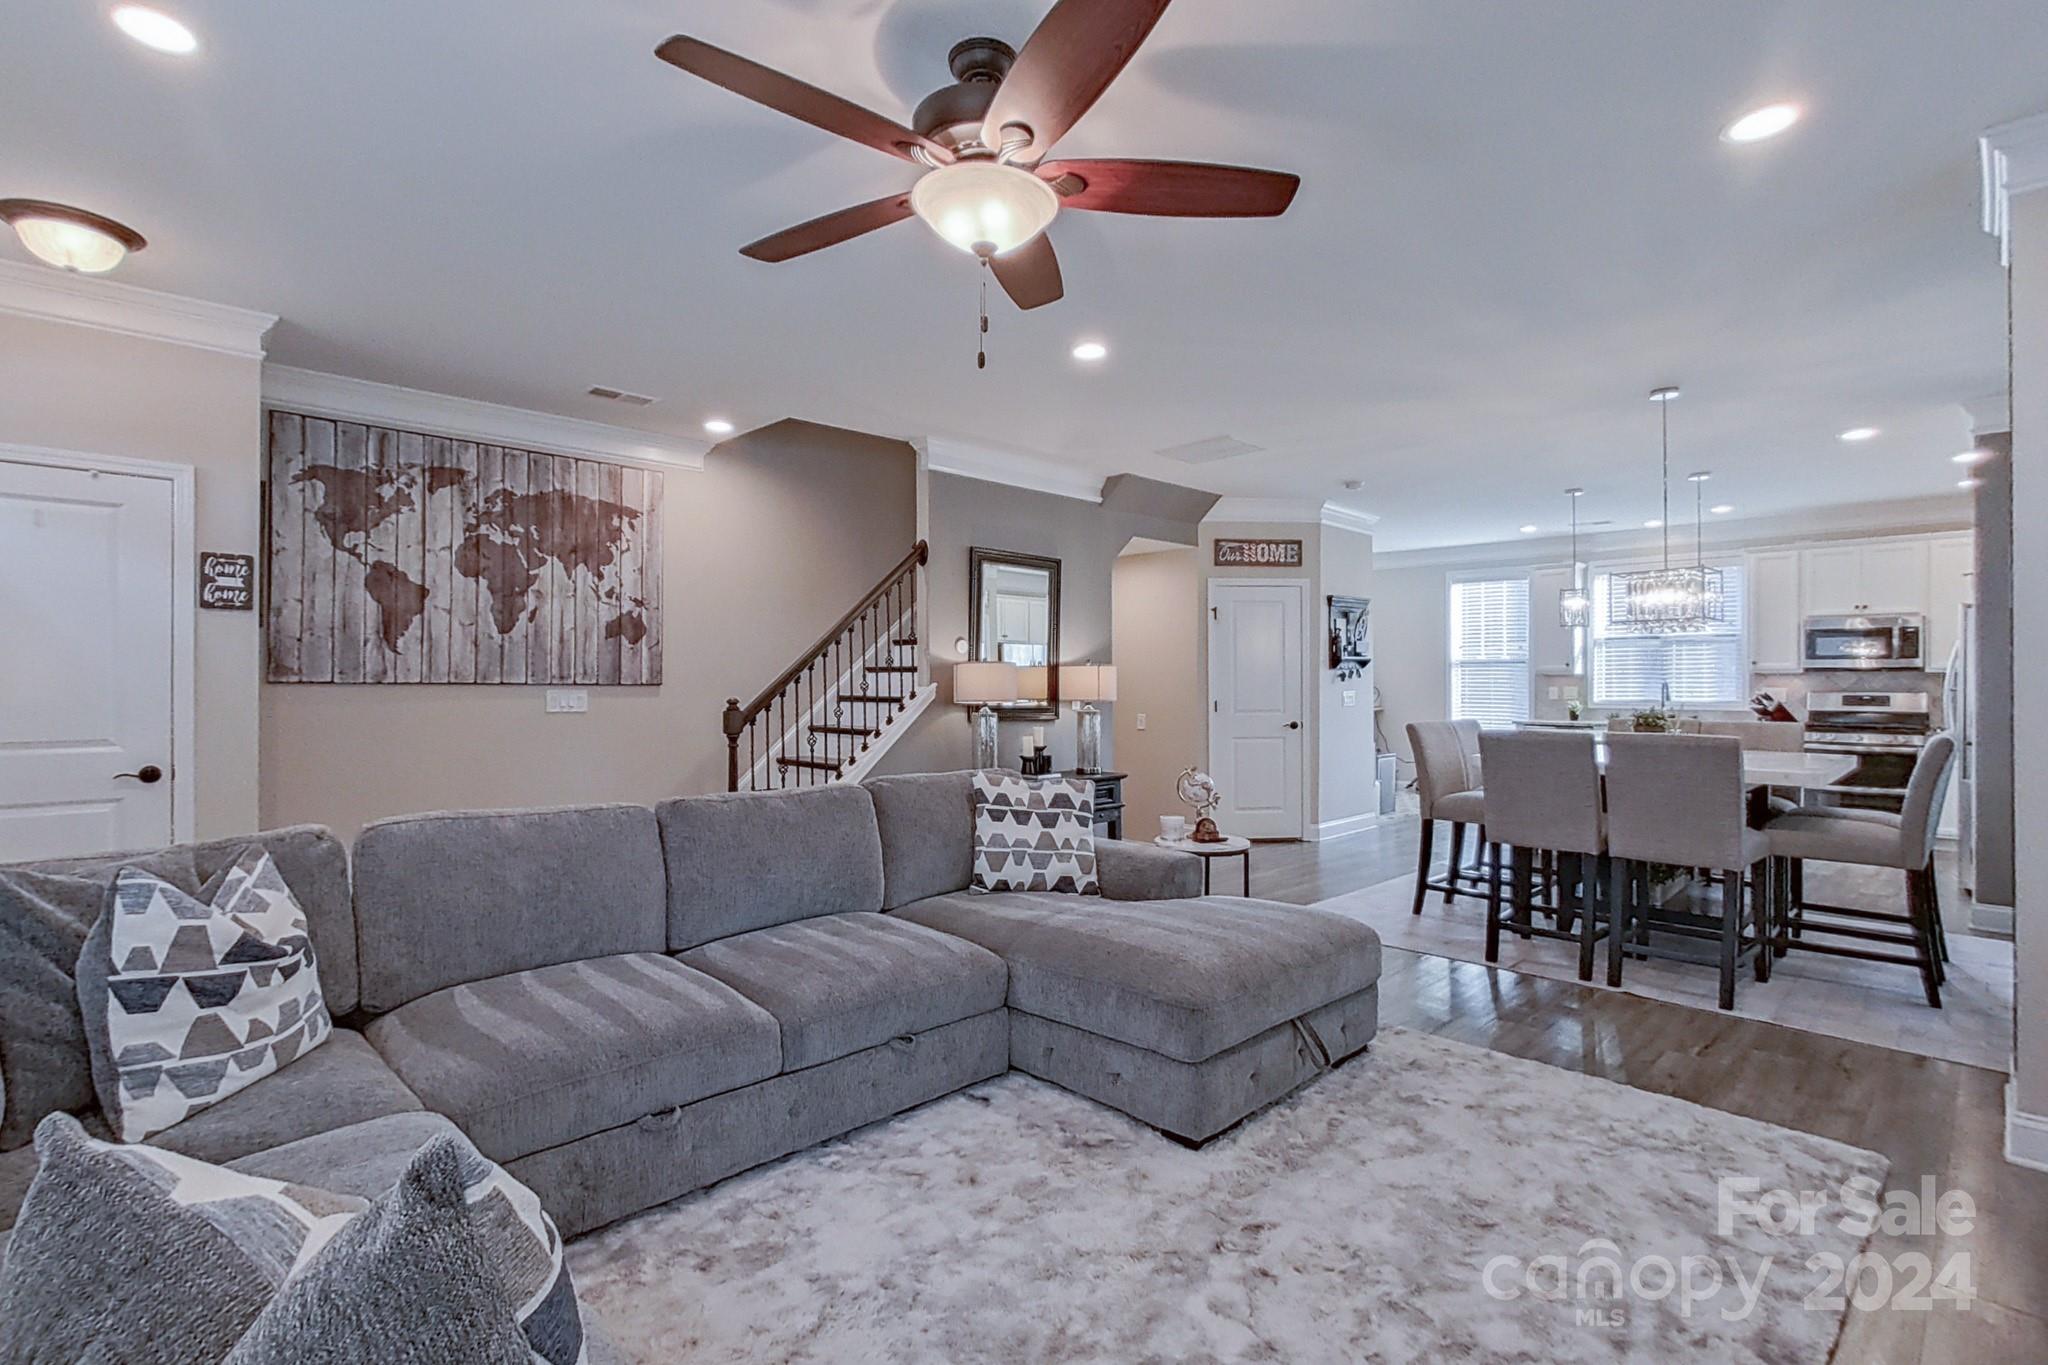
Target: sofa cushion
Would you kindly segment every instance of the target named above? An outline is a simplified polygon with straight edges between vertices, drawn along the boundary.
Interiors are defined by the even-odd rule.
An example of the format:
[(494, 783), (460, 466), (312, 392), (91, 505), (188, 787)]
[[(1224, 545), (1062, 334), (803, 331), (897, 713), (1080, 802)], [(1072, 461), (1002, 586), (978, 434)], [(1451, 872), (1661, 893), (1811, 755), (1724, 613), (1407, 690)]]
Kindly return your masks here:
[(896, 1037), (911, 1035), (1003, 1006), (1008, 974), (997, 956), (963, 939), (872, 912), (819, 916), (721, 940), (683, 953), (678, 960), (726, 983), (769, 1012), (780, 1024), (784, 1071), (792, 1071), (830, 1061)]
[(658, 953), (616, 955), (534, 969), (439, 990), (371, 1023), (367, 1037), (428, 1106), (453, 1118), (485, 1155), (504, 1162), (777, 1074), (781, 1064), (780, 1031), (773, 1017), (730, 987)]
[(883, 909), (892, 910), (932, 896), (965, 889), (970, 885), (973, 869), (973, 840), (972, 769), (952, 772), (875, 777), (864, 783), (874, 802), (884, 865)]
[(387, 1115), (418, 1112), (422, 1103), (359, 1032), (336, 1029), (324, 1044), (285, 1069), (149, 1138), (151, 1145), (219, 1164), (321, 1133)]
[(872, 798), (859, 786), (829, 786), (802, 790), (731, 794), (673, 800), (656, 807), (668, 876), (668, 948), (677, 952), (745, 932), (819, 915), (880, 910), (884, 872)]
[(292, 1184), (304, 1184), (371, 1200), (393, 1186), (421, 1147), (436, 1136), (461, 1133), (450, 1118), (423, 1110), (371, 1119), (328, 1130), (223, 1163), (236, 1172)]
[(426, 814), (375, 822), (355, 842), (355, 900), (362, 949), (363, 1008), (379, 1015), (445, 987), (588, 958), (662, 950), (664, 873), (655, 818), (647, 807), (602, 805), (542, 810)]
[(1273, 1026), (1377, 983), (1381, 962), (1379, 937), (1367, 926), (1331, 912), (1225, 896), (1140, 902), (1084, 901), (1038, 894), (980, 895), (962, 892), (928, 899), (895, 912), (897, 916), (978, 942), (1003, 958), (1010, 970), (1010, 1007), (1189, 1062), (1204, 1060)]
[(84, 1112), (95, 1104), (88, 1050), (77, 1003), (74, 970), (86, 934), (97, 920), (116, 873), (125, 866), (147, 871), (188, 893), (196, 893), (253, 843), (269, 853), (307, 918), (318, 954), (321, 988), (331, 1014), (338, 1016), (356, 1008), (358, 997), (356, 944), (345, 847), (323, 828), (299, 826), (231, 839), (148, 851), (46, 861), (0, 868), (0, 1087), (8, 1097), (0, 1117), (0, 1151), (25, 1146), (37, 1122), (50, 1111)]
[(89, 934), (77, 966), (78, 999), (91, 1055), (93, 1078), (102, 1113), (124, 1142), (139, 1142), (274, 1074), (326, 1042), (333, 1029), (320, 989), (308, 923), (269, 855), (254, 845), (195, 897), (138, 868), (118, 873), (111, 901)]

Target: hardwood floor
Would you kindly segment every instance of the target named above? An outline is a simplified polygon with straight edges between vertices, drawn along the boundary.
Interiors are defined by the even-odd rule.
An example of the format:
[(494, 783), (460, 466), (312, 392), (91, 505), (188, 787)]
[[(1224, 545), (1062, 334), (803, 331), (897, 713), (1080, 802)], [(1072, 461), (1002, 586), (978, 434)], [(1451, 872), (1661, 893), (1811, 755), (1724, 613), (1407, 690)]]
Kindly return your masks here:
[[(1928, 1257), (1937, 1269), (1953, 1255), (1967, 1254), (1976, 1301), (1968, 1308), (1942, 1301), (1927, 1310), (1853, 1308), (1834, 1359), (1847, 1365), (1952, 1365), (1956, 1362), (2048, 1361), (2048, 1174), (2011, 1166), (2003, 1156), (2003, 1074), (1747, 1019), (1438, 957), (1389, 950), (1381, 983), (1381, 1025), (1428, 1032), (1872, 1149), (1890, 1157), (1889, 1191), (1960, 1190), (1975, 1204), (1969, 1231), (1910, 1236), (1879, 1231), (1868, 1249), (1891, 1265), (1909, 1253)], [(1327, 845), (1259, 845), (1253, 852), (1254, 894), (1303, 905), (1412, 871), (1418, 837), (1416, 820), (1402, 819)]]

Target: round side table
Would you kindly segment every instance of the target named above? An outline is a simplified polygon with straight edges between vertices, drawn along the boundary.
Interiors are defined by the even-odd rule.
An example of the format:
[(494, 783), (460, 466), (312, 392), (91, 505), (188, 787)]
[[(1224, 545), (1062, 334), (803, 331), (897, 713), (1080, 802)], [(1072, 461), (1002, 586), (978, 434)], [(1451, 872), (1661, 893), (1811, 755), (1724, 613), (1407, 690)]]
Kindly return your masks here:
[(1199, 855), (1203, 864), (1203, 895), (1211, 894), (1211, 869), (1216, 860), (1228, 857), (1242, 858), (1243, 876), (1243, 893), (1248, 899), (1251, 895), (1249, 853), (1252, 846), (1250, 839), (1234, 836), (1213, 843), (1197, 842), (1187, 838), (1171, 839), (1161, 836), (1153, 838), (1156, 846)]

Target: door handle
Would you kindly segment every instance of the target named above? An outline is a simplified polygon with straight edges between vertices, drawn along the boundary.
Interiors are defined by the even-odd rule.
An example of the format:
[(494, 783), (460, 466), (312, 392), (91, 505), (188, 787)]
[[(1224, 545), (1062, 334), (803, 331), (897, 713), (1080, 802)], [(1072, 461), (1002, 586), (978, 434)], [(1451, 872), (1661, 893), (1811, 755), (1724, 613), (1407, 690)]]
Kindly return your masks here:
[(153, 784), (161, 780), (164, 775), (163, 771), (158, 765), (150, 764), (142, 766), (138, 771), (115, 774), (115, 779), (134, 779), (146, 784)]
[(1292, 730), (1299, 730), (1301, 727), (1301, 722), (1297, 720), (1286, 722), (1285, 728)]

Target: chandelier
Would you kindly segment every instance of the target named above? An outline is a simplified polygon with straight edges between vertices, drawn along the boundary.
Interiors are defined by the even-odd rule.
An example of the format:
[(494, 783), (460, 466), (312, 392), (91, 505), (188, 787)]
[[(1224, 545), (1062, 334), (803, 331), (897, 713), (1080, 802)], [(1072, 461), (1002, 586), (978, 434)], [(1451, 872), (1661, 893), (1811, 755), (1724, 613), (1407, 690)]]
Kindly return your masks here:
[(1580, 583), (1580, 567), (1577, 546), (1577, 504), (1585, 489), (1578, 487), (1565, 490), (1571, 501), (1571, 554), (1569, 566), (1570, 583), (1559, 591), (1559, 617), (1561, 626), (1567, 628), (1586, 627), (1590, 618), (1591, 600)]
[(1691, 476), (1696, 490), (1696, 564), (1673, 567), (1670, 554), (1669, 503), (1669, 404), (1681, 394), (1676, 385), (1654, 389), (1650, 399), (1660, 405), (1662, 446), (1663, 547), (1662, 568), (1616, 574), (1610, 579), (1609, 626), (1639, 634), (1665, 634), (1703, 631), (1721, 626), (1724, 597), (1721, 572), (1703, 565), (1703, 527), (1699, 507), (1705, 472)]

